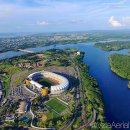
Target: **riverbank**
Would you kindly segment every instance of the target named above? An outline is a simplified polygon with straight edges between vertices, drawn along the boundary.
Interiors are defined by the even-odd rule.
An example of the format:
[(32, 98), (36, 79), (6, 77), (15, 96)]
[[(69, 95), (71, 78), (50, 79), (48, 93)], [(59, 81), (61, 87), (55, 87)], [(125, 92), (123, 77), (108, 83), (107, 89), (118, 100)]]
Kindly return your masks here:
[(98, 82), (97, 82), (95, 78), (90, 75), (89, 69), (88, 65), (83, 63), (84, 54), (81, 55), (76, 57), (75, 60), (75, 61), (78, 66), (80, 74), (83, 84), (84, 87), (87, 100), (87, 106), (86, 104), (87, 110), (87, 114), (88, 112), (87, 116), (88, 120), (93, 116), (92, 113), (93, 115), (92, 111), (95, 110), (97, 117), (95, 119), (94, 123), (92, 124), (92, 128), (101, 130), (104, 128), (99, 128), (98, 124), (96, 127), (95, 123), (100, 124), (105, 124), (106, 128), (106, 130), (110, 130), (111, 129), (107, 127), (106, 119), (104, 114), (105, 110), (104, 103), (103, 104), (103, 99), (101, 91), (99, 88)]
[(35, 48), (38, 47), (43, 47), (53, 45), (66, 44), (71, 43), (71, 44), (87, 42), (88, 40), (88, 34), (84, 32), (83, 33), (79, 33), (75, 32), (76, 33), (58, 33), (42, 34), (28, 35), (24, 36), (12, 37), (0, 38), (0, 43), (1, 41), (0, 48), (0, 53), (3, 52), (11, 50), (16, 51), (19, 49), (23, 49), (35, 47)]
[(128, 87), (129, 89), (130, 87), (130, 82), (129, 80)]
[(98, 42), (96, 43), (95, 46), (96, 47), (100, 48), (105, 51), (118, 51), (124, 49), (130, 49), (130, 41), (112, 41), (110, 42), (102, 42), (104, 43)]

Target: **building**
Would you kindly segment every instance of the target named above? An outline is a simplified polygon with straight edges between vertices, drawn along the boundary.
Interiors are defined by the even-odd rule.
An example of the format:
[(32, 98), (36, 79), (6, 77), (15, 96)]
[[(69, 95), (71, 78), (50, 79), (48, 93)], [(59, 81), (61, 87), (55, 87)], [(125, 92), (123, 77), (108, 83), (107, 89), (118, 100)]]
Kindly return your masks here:
[(31, 84), (39, 89), (40, 89), (45, 92), (46, 91), (41, 89), (45, 87), (37, 82), (35, 81), (40, 78), (45, 78), (43, 77), (48, 78), (52, 80), (57, 81), (58, 85), (51, 86), (50, 89), (50, 93), (53, 94), (59, 94), (63, 92), (68, 89), (69, 85), (69, 83), (68, 79), (63, 76), (60, 75), (52, 72), (43, 71), (39, 72), (36, 72), (32, 74), (31, 73), (28, 77), (29, 80), (30, 78), (30, 84)]
[(41, 59), (44, 58), (44, 54), (37, 54), (36, 57), (37, 58)]
[(2, 89), (3, 89), (2, 85), (2, 81), (0, 79), (0, 101), (2, 98)]
[(80, 51), (79, 52), (78, 50), (77, 55), (80, 55)]
[(14, 122), (15, 118), (13, 117), (6, 117), (5, 120), (6, 121)]
[(30, 80), (26, 79), (25, 82), (26, 85), (30, 85)]
[(3, 87), (2, 86), (2, 81), (0, 79), (0, 89), (1, 91)]
[(28, 103), (25, 101), (21, 101), (19, 107), (16, 111), (16, 113), (20, 114), (24, 114), (27, 110)]
[(43, 88), (41, 91), (41, 92), (43, 96), (47, 96), (48, 94), (48, 88)]
[(0, 89), (0, 99), (2, 99), (2, 91)]
[(33, 80), (31, 80), (30, 83), (32, 85), (35, 87), (38, 87), (36, 88), (40, 89), (44, 86), (42, 85), (37, 82)]

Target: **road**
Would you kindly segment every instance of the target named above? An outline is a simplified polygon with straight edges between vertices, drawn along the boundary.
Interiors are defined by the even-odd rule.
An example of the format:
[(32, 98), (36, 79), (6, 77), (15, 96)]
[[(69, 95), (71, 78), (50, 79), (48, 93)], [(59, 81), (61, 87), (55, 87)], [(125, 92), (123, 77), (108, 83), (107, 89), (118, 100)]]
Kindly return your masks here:
[(80, 100), (82, 108), (82, 112), (80, 113), (82, 113), (81, 117), (80, 117), (82, 121), (84, 121), (85, 124), (87, 121), (87, 106), (86, 108), (87, 104), (87, 97), (85, 91), (85, 87), (80, 75), (80, 73), (78, 65), (76, 65), (76, 71), (77, 71), (80, 84), (80, 91), (79, 89), (80, 93), (81, 96), (82, 100), (83, 101)]
[(75, 98), (74, 103), (74, 108), (72, 114), (73, 112), (71, 119), (66, 122), (64, 127), (59, 130), (66, 130), (74, 123), (76, 116), (76, 114), (77, 102), (78, 101), (76, 97), (78, 90), (77, 92), (78, 87), (76, 87), (75, 93), (75, 97), (74, 100)]
[[(64, 127), (59, 130), (66, 130), (73, 124), (75, 120), (77, 115), (76, 111), (78, 104), (79, 106), (80, 100), (80, 86), (78, 86), (80, 85), (76, 86), (75, 90), (74, 99), (74, 106), (71, 119), (66, 122)], [(77, 72), (76, 67), (74, 67), (75, 71), (75, 76), (78, 80), (79, 74), (79, 72)], [(73, 66), (75, 66), (75, 63), (72, 59), (73, 63), (72, 61)], [(78, 97), (76, 96), (79, 95)]]
[[(75, 65), (75, 74), (78, 80), (79, 80), (79, 84), (76, 88), (75, 93), (75, 100), (73, 114), (72, 119), (69, 121), (68, 122), (64, 128), (60, 130), (65, 130), (71, 126), (75, 120), (77, 116), (76, 109), (78, 108), (79, 110), (77, 111), (81, 114), (80, 116), (80, 120), (83, 121), (83, 125), (79, 128), (76, 130), (80, 130), (87, 127), (91, 127), (95, 121), (96, 119), (96, 112), (93, 108), (93, 116), (90, 122), (89, 120), (88, 122), (87, 117), (87, 96), (85, 91), (85, 87), (80, 75), (79, 66), (72, 60), (73, 62), (74, 67)], [(82, 98), (82, 102), (81, 100)]]
[[(75, 96), (74, 105), (73, 114), (70, 120), (68, 120), (64, 127), (61, 129), (59, 130), (65, 130), (69, 128), (74, 122), (77, 116), (76, 108), (77, 110), (78, 108), (78, 113), (80, 113), (80, 120), (85, 122), (82, 124), (86, 124), (87, 122), (87, 106), (86, 108), (87, 104), (87, 99), (86, 97), (84, 85), (80, 75), (80, 73), (78, 65), (75, 65), (75, 62), (72, 60), (74, 68), (75, 68), (75, 77), (79, 80), (79, 84), (76, 88), (75, 90), (75, 94), (74, 98)], [(83, 99), (83, 103), (82, 104), (81, 98)]]
[[(88, 123), (87, 116), (87, 98), (85, 90), (85, 87), (80, 75), (79, 66), (74, 64), (76, 63), (74, 62), (73, 62), (75, 70), (75, 77), (79, 80), (79, 84), (80, 85), (76, 86), (75, 90), (74, 101), (74, 106), (72, 114), (72, 117), (67, 121), (62, 129), (59, 130), (67, 130), (74, 122), (77, 117), (77, 110), (78, 108), (78, 113), (80, 113), (80, 120), (83, 121), (83, 125), (79, 128), (76, 130), (81, 130), (83, 128), (92, 126), (92, 125), (95, 121), (96, 117), (96, 113), (94, 109), (93, 112), (93, 116), (91, 121), (89, 122)], [(21, 97), (22, 96), (23, 96), (21, 88), (19, 88), (19, 89), (15, 91), (13, 89), (12, 92), (10, 92), (14, 94), (9, 95), (11, 96), (10, 97), (15, 95), (16, 97), (16, 95)], [(15, 94), (16, 91), (17, 94)]]
[(88, 122), (87, 122), (83, 125), (76, 129), (74, 130), (82, 130), (83, 128), (90, 127), (92, 126), (96, 119), (96, 112), (94, 108), (93, 111), (93, 115), (92, 119)]

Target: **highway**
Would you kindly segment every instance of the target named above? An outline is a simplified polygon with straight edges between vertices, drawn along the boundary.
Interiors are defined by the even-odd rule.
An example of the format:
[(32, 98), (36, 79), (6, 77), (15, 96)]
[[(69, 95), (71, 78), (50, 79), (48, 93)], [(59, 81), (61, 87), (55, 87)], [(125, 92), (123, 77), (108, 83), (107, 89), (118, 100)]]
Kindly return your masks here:
[(81, 99), (80, 99), (80, 103), (82, 107), (81, 115), (80, 119), (81, 117), (81, 122), (82, 120), (85, 124), (87, 121), (87, 106), (86, 108), (87, 104), (87, 97), (85, 91), (85, 87), (80, 75), (80, 73), (78, 65), (76, 67), (76, 71), (77, 71), (80, 84), (80, 89), (79, 87), (80, 91), (79, 89), (81, 97), (80, 98), (82, 98), (82, 102), (81, 103)]

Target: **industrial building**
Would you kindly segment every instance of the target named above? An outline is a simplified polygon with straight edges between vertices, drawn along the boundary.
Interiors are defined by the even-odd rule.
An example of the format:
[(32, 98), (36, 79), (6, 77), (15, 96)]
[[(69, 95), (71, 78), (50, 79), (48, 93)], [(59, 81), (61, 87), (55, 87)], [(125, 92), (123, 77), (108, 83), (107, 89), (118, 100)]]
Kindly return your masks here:
[(26, 85), (30, 84), (35, 87), (36, 87), (40, 90), (43, 95), (47, 95), (48, 93), (48, 89), (46, 88), (47, 87), (42, 85), (35, 81), (38, 79), (42, 78), (46, 78), (50, 79), (54, 81), (57, 81), (58, 84), (56, 85), (54, 85), (49, 88), (50, 90), (50, 94), (59, 94), (63, 92), (68, 89), (69, 85), (69, 83), (68, 79), (63, 76), (60, 75), (52, 72), (44, 71), (40, 71), (42, 72), (36, 72), (29, 75), (27, 80), (25, 81)]

